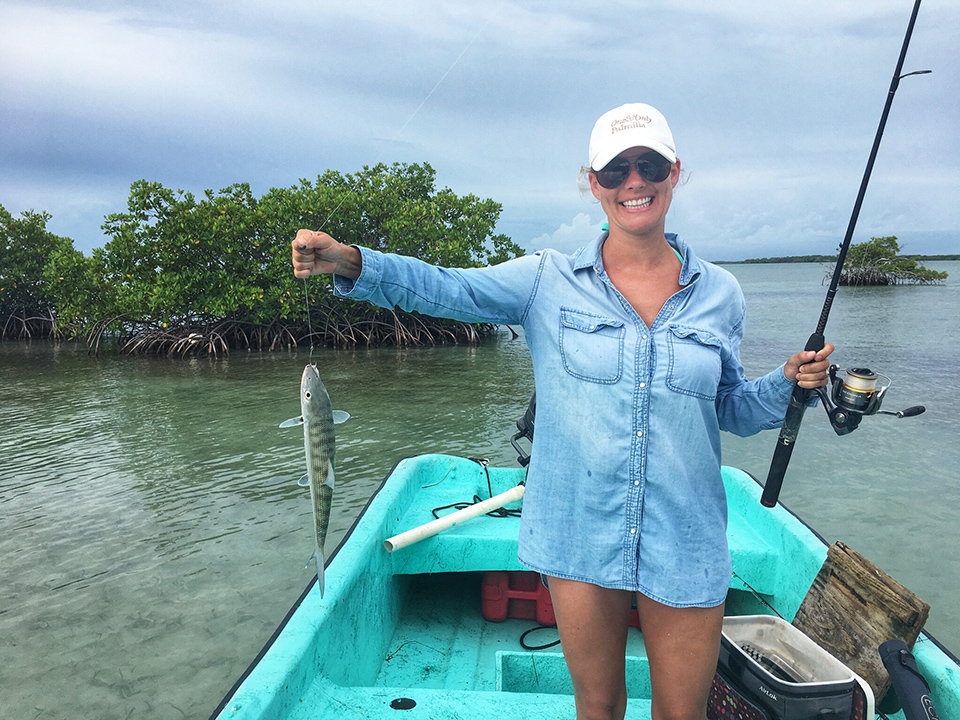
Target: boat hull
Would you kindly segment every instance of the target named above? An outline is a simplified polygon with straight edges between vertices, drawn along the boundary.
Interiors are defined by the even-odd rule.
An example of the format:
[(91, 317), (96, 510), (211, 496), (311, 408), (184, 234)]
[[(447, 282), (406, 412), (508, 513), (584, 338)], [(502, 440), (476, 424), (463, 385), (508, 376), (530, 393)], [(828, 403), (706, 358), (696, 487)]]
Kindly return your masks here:
[[(306, 589), (271, 640), (213, 714), (217, 720), (249, 720), (315, 718), (396, 718), (398, 709), (413, 706), (417, 718), (487, 718), (491, 716), (535, 718), (575, 717), (571, 684), (560, 650), (531, 651), (522, 647), (519, 636), (537, 622), (518, 618), (493, 623), (482, 619), (481, 583), (485, 571), (521, 570), (516, 554), (519, 519), (483, 516), (390, 554), (383, 540), (433, 519), (432, 509), (505, 491), (524, 479), (523, 469), (487, 468), (466, 458), (426, 454), (400, 461), (377, 490), (326, 565), (326, 595), (321, 599), (316, 580)], [(778, 613), (789, 620), (794, 616), (828, 553), (826, 543), (783, 506), (767, 510), (759, 504), (760, 487), (748, 474), (724, 467), (729, 510), (728, 538), (734, 571), (726, 612), (737, 615)], [(960, 666), (931, 639), (923, 634), (913, 651), (930, 684), (940, 717), (960, 717)], [(627, 648), (628, 718), (650, 717), (649, 674), (640, 631), (631, 627)], [(549, 639), (550, 630), (543, 630), (535, 640)]]

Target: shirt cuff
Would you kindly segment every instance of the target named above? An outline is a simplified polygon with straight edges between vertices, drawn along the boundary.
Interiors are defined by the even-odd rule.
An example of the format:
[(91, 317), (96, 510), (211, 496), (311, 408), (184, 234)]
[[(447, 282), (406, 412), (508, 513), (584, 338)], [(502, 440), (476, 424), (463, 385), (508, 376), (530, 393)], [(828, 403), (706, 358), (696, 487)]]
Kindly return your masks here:
[[(796, 383), (787, 379), (783, 372), (785, 364), (782, 364), (775, 373), (777, 378), (775, 386), (775, 391), (783, 398), (785, 402), (789, 401)], [(817, 405), (819, 401), (819, 396), (815, 391), (811, 390), (811, 395), (806, 406), (813, 407)]]
[(360, 251), (362, 260), (360, 276), (355, 280), (339, 275), (333, 274), (334, 291), (336, 296), (357, 300), (364, 300), (371, 296), (379, 285), (382, 274), (381, 259), (380, 254), (370, 249), (358, 246), (354, 246)]
[(774, 385), (774, 390), (783, 401), (788, 401), (792, 394), (795, 383), (787, 379), (784, 373), (785, 363), (772, 373)]

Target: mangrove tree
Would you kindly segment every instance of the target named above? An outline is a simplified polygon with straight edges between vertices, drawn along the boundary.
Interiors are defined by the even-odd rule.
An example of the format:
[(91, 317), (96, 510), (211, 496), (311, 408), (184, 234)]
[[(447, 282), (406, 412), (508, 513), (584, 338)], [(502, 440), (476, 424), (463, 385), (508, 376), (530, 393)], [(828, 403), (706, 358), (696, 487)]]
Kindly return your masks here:
[[(929, 269), (919, 264), (916, 259), (899, 255), (900, 249), (896, 236), (886, 236), (850, 245), (839, 280), (839, 285), (856, 286), (881, 286), (901, 284), (933, 284), (943, 282), (947, 277), (947, 273)], [(828, 277), (832, 279), (832, 270)]]
[(245, 182), (199, 196), (144, 180), (132, 184), (126, 212), (108, 214), (103, 225), (108, 241), (88, 258), (67, 243), (48, 248), (46, 265), (29, 269), (33, 278), (43, 277), (43, 297), (55, 314), (61, 335), (86, 338), (94, 348), (105, 335), (117, 336), (124, 352), (182, 354), (227, 352), (232, 348), (272, 349), (308, 343), (332, 345), (434, 344), (447, 341), (476, 342), (494, 327), (444, 321), (333, 298), (330, 277), (315, 276), (305, 281), (294, 278), (290, 262), (290, 243), (299, 228), (322, 229), (341, 240), (379, 250), (415, 256), (430, 263), (459, 267), (492, 265), (522, 254), (522, 249), (494, 229), (502, 207), (496, 202), (436, 188), (434, 170), (427, 164), (379, 164), (350, 175), (332, 171), (258, 197)]

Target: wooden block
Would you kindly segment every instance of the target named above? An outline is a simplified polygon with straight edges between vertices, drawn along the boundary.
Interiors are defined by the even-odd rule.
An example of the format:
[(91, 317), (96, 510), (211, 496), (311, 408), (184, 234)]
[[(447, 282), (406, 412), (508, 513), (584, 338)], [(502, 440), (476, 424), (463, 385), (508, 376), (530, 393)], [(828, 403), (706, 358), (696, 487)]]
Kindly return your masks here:
[(829, 548), (827, 557), (798, 611), (792, 623), (870, 684), (878, 701), (882, 698), (890, 684), (889, 676), (880, 659), (878, 648), (881, 643), (894, 638), (901, 639), (911, 648), (928, 618), (930, 605), (843, 543), (838, 542)]

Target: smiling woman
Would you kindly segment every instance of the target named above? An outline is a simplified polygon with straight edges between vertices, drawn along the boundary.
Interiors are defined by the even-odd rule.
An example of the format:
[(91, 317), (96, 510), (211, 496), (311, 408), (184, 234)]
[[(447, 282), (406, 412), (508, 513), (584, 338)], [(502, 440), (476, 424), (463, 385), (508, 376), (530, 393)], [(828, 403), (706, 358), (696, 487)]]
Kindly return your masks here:
[[(726, 508), (720, 470), (720, 429), (746, 436), (781, 423), (794, 381), (811, 388), (824, 385), (831, 345), (819, 353), (799, 353), (765, 376), (748, 382), (738, 357), (745, 307), (738, 284), (728, 272), (699, 260), (690, 245), (663, 230), (680, 167), (664, 116), (649, 105), (633, 104), (617, 108), (598, 119), (590, 142), (590, 185), (608, 216), (609, 230), (570, 256), (550, 250), (482, 268), (449, 268), (338, 241), (327, 232), (301, 228), (291, 243), (294, 275), (331, 274), (338, 296), (464, 321), (522, 325), (533, 360), (537, 395), (537, 439), (530, 463), (519, 535), (519, 561), (548, 578), (564, 655), (573, 683), (578, 717), (620, 719), (626, 708), (624, 653), (631, 602), (635, 599), (651, 666), (653, 717), (703, 718), (717, 660), (723, 604), (731, 574), (725, 536)], [(591, 433), (602, 427), (601, 441)]]
[(665, 221), (672, 199), (672, 192), (679, 179), (681, 163), (677, 157), (673, 137), (665, 118), (656, 109), (644, 104), (631, 104), (609, 111), (596, 122), (590, 143), (590, 187), (607, 217), (609, 235), (603, 246), (604, 263), (611, 281), (648, 326), (652, 326), (665, 301), (681, 289), (678, 279), (683, 260), (665, 238)]

